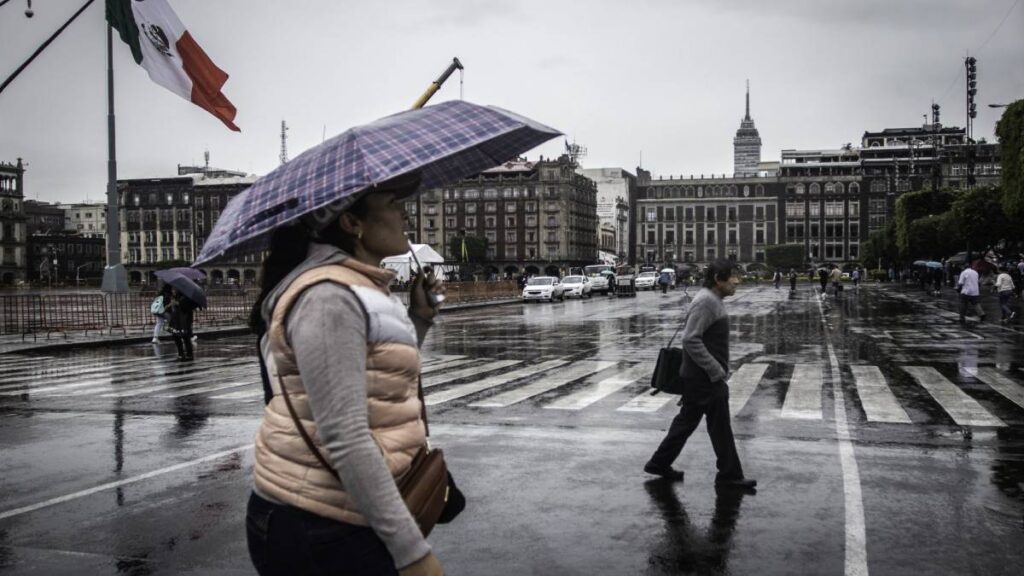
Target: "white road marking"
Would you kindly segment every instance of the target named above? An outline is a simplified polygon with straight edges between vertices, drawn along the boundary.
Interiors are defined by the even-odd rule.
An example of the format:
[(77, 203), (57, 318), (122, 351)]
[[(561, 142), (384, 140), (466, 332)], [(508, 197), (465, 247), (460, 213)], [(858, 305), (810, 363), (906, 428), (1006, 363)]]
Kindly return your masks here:
[(0, 520), (16, 516), (59, 504), (110, 489), (116, 488), (179, 470), (237, 453), (242, 450), (252, 449), (252, 442), (245, 445), (223, 451), (190, 461), (177, 464), (121, 480), (103, 484), (87, 489), (65, 495), (27, 506), (0, 512)]
[(425, 395), (425, 401), (428, 406), (440, 404), (527, 377), (536, 375), (546, 370), (568, 364), (568, 360), (555, 359), (509, 372), (493, 376), (477, 381), (454, 386), (448, 389)]
[(741, 366), (730, 378), (728, 382), (730, 398), (729, 397), (730, 413), (733, 417), (741, 411), (758, 385), (768, 367), (768, 363), (749, 363)]
[(790, 382), (781, 414), (781, 418), (798, 419), (822, 419), (822, 367), (818, 364), (796, 364)]
[(505, 407), (558, 388), (576, 380), (601, 371), (617, 364), (612, 361), (579, 361), (564, 369), (554, 371), (528, 384), (471, 404), (476, 407)]
[(585, 408), (635, 382), (640, 378), (649, 377), (654, 368), (649, 365), (641, 365), (630, 368), (625, 371), (599, 381), (558, 399), (543, 407), (547, 409), (578, 410)]
[(929, 366), (903, 366), (902, 368), (914, 378), (942, 407), (953, 419), (959, 426), (985, 426), (1002, 427), (1006, 424), (990, 413), (975, 400), (946, 378), (934, 368)]
[(461, 369), (425, 377), (423, 378), (422, 383), (423, 387), (427, 388), (440, 385), (471, 376), (479, 375), (496, 370), (516, 365), (521, 364), (522, 360), (500, 360), (488, 362), (484, 364)]
[[(126, 376), (135, 375), (142, 376), (154, 373), (154, 366), (123, 370), (111, 369), (90, 371), (80, 374), (71, 373), (55, 378), (41, 378), (35, 381), (0, 387), (0, 396), (5, 395), (38, 394), (93, 386), (108, 385), (114, 381), (125, 382), (131, 381)], [(85, 375), (96, 376), (98, 372), (98, 376), (82, 380), (76, 378)]]
[(446, 360), (430, 364), (421, 368), (421, 374), (428, 374), (437, 371), (449, 368), (453, 368), (479, 361), (475, 358), (462, 358), (458, 359)]
[(1024, 408), (1024, 387), (1010, 378), (999, 372), (996, 368), (984, 367), (978, 368), (975, 377), (989, 386), (1019, 406)]
[(212, 396), (213, 399), (234, 400), (262, 398), (264, 393), (262, 387), (258, 388), (246, 389), (245, 390)]
[[(187, 379), (193, 379), (197, 376), (213, 377), (227, 369), (245, 364), (245, 360), (231, 363), (224, 363), (206, 366), (192, 365), (185, 369), (167, 374), (159, 373), (153, 370), (140, 373), (129, 371), (106, 376), (101, 378), (51, 386), (43, 388), (32, 388), (15, 394), (44, 395), (62, 395), (74, 396), (98, 394), (110, 392), (117, 392), (121, 393), (148, 386), (152, 387), (153, 378), (158, 379), (162, 385)], [(0, 395), (15, 395), (10, 393), (0, 393)], [(125, 375), (135, 375), (129, 378), (124, 378)]]
[(910, 424), (911, 420), (896, 398), (879, 368), (872, 365), (851, 365), (850, 367), (861, 403), (868, 421), (879, 422)]
[(676, 396), (668, 394), (662, 393), (652, 396), (649, 391), (645, 391), (618, 408), (617, 411), (630, 412), (654, 412), (660, 409), (669, 403), (678, 399)]
[[(19, 370), (19, 374), (8, 374), (4, 379), (5, 386), (32, 383), (41, 378), (47, 378), (51, 379), (97, 373), (104, 374), (118, 369), (123, 366), (137, 366), (150, 363), (152, 359), (134, 359), (115, 362), (101, 362), (66, 364), (41, 366)], [(139, 366), (143, 368), (151, 368), (151, 366)]]
[[(201, 394), (243, 386), (251, 386), (255, 388), (258, 383), (258, 375), (256, 381), (249, 379), (235, 381), (227, 383), (214, 384), (200, 388), (179, 391), (174, 393), (155, 395), (151, 397), (162, 398), (176, 398)], [(258, 390), (262, 393), (262, 387)]]
[(231, 371), (222, 371), (215, 373), (191, 373), (189, 378), (184, 380), (178, 379), (164, 381), (158, 384), (109, 393), (100, 394), (101, 397), (110, 397), (125, 398), (169, 390), (186, 388), (203, 384), (208, 384), (211, 378), (259, 378), (259, 374), (246, 370), (235, 370)]
[(844, 398), (841, 387), (841, 374), (838, 360), (834, 352), (822, 302), (818, 300), (818, 307), (829, 360), (831, 388), (834, 398), (834, 415), (843, 481), (845, 524), (845, 539), (844, 572), (845, 576), (865, 576), (869, 575), (866, 546), (866, 531), (863, 500), (858, 467), (848, 425)]

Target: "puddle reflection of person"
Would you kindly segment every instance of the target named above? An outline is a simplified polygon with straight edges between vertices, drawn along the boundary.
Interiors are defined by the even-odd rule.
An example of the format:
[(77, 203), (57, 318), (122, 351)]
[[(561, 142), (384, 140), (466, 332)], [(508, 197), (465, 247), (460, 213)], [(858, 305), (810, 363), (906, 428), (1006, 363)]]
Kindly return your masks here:
[(727, 489), (717, 489), (714, 510), (708, 526), (703, 530), (693, 525), (686, 510), (675, 492), (675, 483), (661, 478), (645, 482), (645, 488), (665, 526), (663, 536), (654, 543), (648, 556), (648, 565), (645, 575), (693, 573), (698, 574), (728, 573), (727, 565), (732, 546), (732, 540), (740, 513), (740, 505), (746, 492)]

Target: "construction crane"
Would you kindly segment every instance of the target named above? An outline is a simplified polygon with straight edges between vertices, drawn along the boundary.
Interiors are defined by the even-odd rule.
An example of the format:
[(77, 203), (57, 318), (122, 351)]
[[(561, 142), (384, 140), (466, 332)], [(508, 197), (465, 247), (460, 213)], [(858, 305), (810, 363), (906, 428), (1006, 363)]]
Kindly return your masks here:
[(433, 82), (427, 89), (415, 102), (412, 107), (414, 109), (422, 108), (427, 102), (440, 88), (444, 83), (456, 69), (460, 70), (464, 70), (463, 66), (456, 56), (448, 67), (441, 75), (438, 79)]

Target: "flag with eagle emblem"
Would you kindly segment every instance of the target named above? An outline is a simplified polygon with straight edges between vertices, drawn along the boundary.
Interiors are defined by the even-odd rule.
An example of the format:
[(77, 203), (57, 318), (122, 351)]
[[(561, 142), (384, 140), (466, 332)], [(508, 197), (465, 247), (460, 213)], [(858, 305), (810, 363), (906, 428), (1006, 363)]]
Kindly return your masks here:
[(153, 81), (210, 112), (232, 130), (241, 131), (233, 122), (237, 110), (220, 90), (228, 79), (227, 74), (216, 66), (198, 45), (169, 5), (166, 0), (106, 0), (106, 20), (119, 33), (120, 37), (130, 48), (135, 61), (145, 69)]

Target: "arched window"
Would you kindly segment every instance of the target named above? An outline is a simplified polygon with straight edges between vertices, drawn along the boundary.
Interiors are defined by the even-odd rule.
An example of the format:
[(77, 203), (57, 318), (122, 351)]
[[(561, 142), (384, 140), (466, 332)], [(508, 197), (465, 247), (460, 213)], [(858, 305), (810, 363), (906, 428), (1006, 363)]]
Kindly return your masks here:
[(834, 188), (835, 193), (839, 194), (843, 194), (844, 192), (844, 187), (843, 183), (839, 182), (838, 182), (836, 183), (835, 184), (835, 190)]
[(693, 197), (694, 195), (694, 187), (692, 186), (687, 186), (685, 190), (685, 196), (688, 197)]
[(805, 187), (803, 183), (798, 183), (795, 190), (797, 195), (803, 195), (805, 192)]
[(759, 196), (764, 196), (764, 188), (762, 184), (757, 184), (755, 190), (755, 195), (761, 197)]
[(820, 194), (820, 186), (819, 184), (815, 182), (816, 183), (811, 183), (809, 187), (809, 194), (813, 195), (817, 195)]
[(854, 182), (850, 184), (849, 188), (849, 192), (851, 195), (855, 194), (859, 194), (859, 184), (855, 182)]
[(732, 184), (734, 185), (729, 185), (729, 190), (730, 196), (734, 196), (733, 197), (737, 196), (738, 189), (737, 189), (736, 185)]
[(824, 189), (826, 194), (831, 194), (835, 193), (835, 183), (829, 182), (830, 183), (826, 183)]

